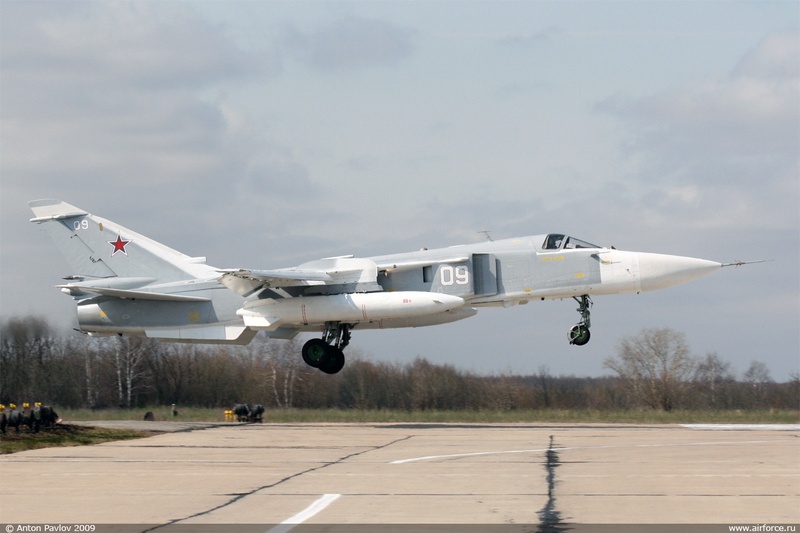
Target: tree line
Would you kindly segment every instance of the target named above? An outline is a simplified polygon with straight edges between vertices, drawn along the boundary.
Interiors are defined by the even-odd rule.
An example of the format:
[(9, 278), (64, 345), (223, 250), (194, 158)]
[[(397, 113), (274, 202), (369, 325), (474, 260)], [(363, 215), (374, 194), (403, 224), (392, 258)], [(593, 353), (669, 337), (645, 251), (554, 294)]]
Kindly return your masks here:
[(602, 377), (553, 376), (544, 365), (533, 375), (480, 376), (449, 365), (434, 364), (421, 357), (404, 364), (374, 361), (350, 354), (346, 367), (337, 375), (327, 375), (305, 365), (299, 356), (300, 342), (273, 340), (258, 335), (248, 346), (177, 344), (136, 337), (92, 338), (75, 333), (58, 334), (41, 318), (23, 317), (6, 320), (0, 327), (0, 404), (40, 401), (64, 408), (128, 408), (172, 404), (222, 408), (241, 402), (259, 403), (271, 408), (323, 408), (439, 410), (582, 409), (765, 409), (797, 409), (800, 405), (800, 376), (783, 383), (773, 381), (765, 364), (755, 360), (738, 380), (730, 364), (714, 353), (699, 357), (692, 355), (682, 333), (667, 329), (651, 329), (619, 342), (616, 355), (605, 360), (604, 366), (614, 374)]

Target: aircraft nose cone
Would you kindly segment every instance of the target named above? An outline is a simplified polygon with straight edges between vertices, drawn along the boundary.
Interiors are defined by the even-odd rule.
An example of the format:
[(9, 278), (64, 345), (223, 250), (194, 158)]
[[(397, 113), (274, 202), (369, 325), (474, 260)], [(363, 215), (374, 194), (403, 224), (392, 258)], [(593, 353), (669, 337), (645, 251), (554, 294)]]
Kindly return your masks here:
[(722, 263), (696, 258), (648, 253), (639, 253), (639, 270), (641, 282), (641, 290), (645, 291), (661, 289), (692, 281), (722, 267)]

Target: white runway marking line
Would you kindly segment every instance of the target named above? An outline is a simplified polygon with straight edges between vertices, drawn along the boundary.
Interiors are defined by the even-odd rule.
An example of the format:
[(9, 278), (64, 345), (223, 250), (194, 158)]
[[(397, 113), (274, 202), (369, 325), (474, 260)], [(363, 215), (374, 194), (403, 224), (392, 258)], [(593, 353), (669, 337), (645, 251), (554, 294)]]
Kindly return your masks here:
[(703, 430), (737, 430), (752, 431), (756, 430), (779, 431), (800, 431), (800, 424), (682, 424), (682, 426), (690, 429)]
[[(770, 444), (776, 442), (768, 440), (759, 440), (757, 441), (719, 441), (665, 444), (658, 443), (654, 444), (624, 445), (609, 445), (587, 446), (563, 447), (555, 447), (550, 450), (554, 451), (625, 448), (646, 448), (669, 447), (702, 446), (727, 445), (758, 444)], [(481, 456), (510, 454), (531, 453), (542, 453), (547, 452), (550, 448), (541, 448), (539, 449), (501, 451), (487, 451), (453, 454), (425, 456), (392, 461), (388, 464), (404, 464), (414, 462), (431, 460)]]
[(391, 462), (388, 464), (401, 464), (413, 462), (437, 459), (468, 457), (489, 455), (512, 454), (546, 452), (548, 448), (542, 448), (540, 449), (517, 450), (503, 451), (489, 451), (466, 453), (442, 455), (436, 455), (397, 460)]
[(298, 525), (303, 523), (317, 514), (322, 511), (341, 496), (341, 494), (325, 494), (304, 510), (289, 518), (267, 531), (267, 533), (286, 533)]

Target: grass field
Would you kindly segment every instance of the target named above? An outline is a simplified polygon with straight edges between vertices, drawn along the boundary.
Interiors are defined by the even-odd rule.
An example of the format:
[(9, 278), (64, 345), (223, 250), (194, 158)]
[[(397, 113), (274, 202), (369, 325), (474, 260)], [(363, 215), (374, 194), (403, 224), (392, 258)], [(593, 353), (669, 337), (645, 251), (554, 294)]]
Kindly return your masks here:
[(0, 454), (5, 454), (41, 448), (87, 445), (113, 441), (147, 437), (153, 434), (139, 431), (110, 429), (77, 426), (68, 424), (61, 424), (36, 433), (29, 433), (26, 428), (17, 433), (12, 430), (0, 438)]
[[(420, 411), (319, 409), (276, 409), (267, 411), (264, 422), (269, 423), (536, 423), (586, 423), (651, 424), (704, 423), (774, 424), (800, 423), (800, 411), (778, 410), (748, 411), (698, 411), (615, 410), (611, 411), (585, 410), (445, 411), (430, 410)], [(64, 423), (35, 434), (29, 432), (25, 426), (19, 434), (12, 430), (0, 438), (0, 455), (39, 448), (86, 445), (111, 441), (146, 437), (154, 433), (73, 425), (69, 421), (101, 421), (142, 420), (146, 412), (151, 411), (157, 421), (206, 422), (225, 422), (224, 410), (204, 408), (178, 408), (177, 416), (173, 416), (170, 407), (152, 407), (140, 409), (84, 410), (58, 410)]]
[[(322, 422), (339, 423), (386, 423), (401, 422), (434, 423), (630, 423), (643, 424), (700, 423), (800, 423), (800, 411), (786, 410), (718, 410), (676, 410), (668, 412), (648, 409), (636, 410), (562, 410), (556, 409), (534, 410), (486, 410), (470, 411), (466, 410), (450, 411), (433, 410), (415, 411), (392, 410), (320, 409), (268, 409), (264, 418), (265, 423), (318, 423)], [(148, 410), (160, 421), (175, 420), (191, 422), (225, 422), (224, 409), (177, 407), (178, 415), (173, 418), (170, 407), (151, 407), (142, 409), (84, 410), (59, 410), (59, 414), (65, 421), (120, 420), (142, 420)]]

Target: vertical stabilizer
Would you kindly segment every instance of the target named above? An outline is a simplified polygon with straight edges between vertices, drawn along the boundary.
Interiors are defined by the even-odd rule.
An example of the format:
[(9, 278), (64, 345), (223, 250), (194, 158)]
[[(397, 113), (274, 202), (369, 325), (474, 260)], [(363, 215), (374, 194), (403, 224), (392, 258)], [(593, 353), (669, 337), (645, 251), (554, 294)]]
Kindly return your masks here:
[(35, 216), (30, 221), (42, 225), (67, 261), (73, 270), (72, 275), (83, 278), (98, 278), (121, 277), (150, 278), (161, 283), (214, 276), (215, 269), (204, 264), (204, 258), (192, 258), (113, 222), (94, 215), (60, 200), (52, 199), (43, 199), (28, 202)]

